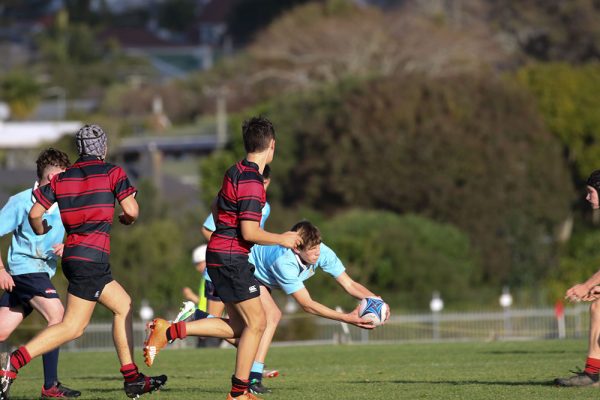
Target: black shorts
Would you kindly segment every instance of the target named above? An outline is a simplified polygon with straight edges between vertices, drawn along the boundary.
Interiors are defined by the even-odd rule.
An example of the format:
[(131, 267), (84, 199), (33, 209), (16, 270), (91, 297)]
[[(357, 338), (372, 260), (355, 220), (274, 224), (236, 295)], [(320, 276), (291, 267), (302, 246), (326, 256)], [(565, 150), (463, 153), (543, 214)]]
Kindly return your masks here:
[(113, 280), (110, 268), (110, 264), (106, 263), (96, 263), (81, 261), (64, 261), (62, 265), (63, 272), (69, 283), (68, 289), (68, 293), (83, 299), (91, 301), (97, 301), (101, 294), (105, 286)]
[(12, 276), (15, 286), (11, 292), (5, 292), (0, 298), (0, 307), (6, 307), (13, 308), (18, 306), (22, 306), (25, 316), (29, 315), (34, 310), (29, 303), (32, 298), (36, 296), (47, 298), (60, 298), (47, 273), (31, 273)]
[(205, 296), (207, 300), (216, 301), (222, 302), (221, 298), (220, 298), (212, 281), (208, 280), (205, 280)]
[(216, 295), (225, 303), (235, 303), (258, 297), (260, 294), (259, 282), (254, 276), (255, 267), (251, 264), (247, 262), (236, 264), (229, 264), (218, 267), (208, 267), (207, 270), (216, 291)]

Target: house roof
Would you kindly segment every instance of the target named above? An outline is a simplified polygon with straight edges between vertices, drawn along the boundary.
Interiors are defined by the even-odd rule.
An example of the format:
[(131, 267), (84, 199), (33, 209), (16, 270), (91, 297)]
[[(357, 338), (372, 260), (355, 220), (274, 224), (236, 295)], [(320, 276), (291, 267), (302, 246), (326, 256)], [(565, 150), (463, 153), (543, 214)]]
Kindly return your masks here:
[(66, 134), (74, 134), (83, 124), (77, 121), (55, 122), (4, 122), (0, 121), (0, 148), (8, 149), (25, 148), (34, 148), (45, 142), (54, 142)]
[(211, 0), (201, 9), (197, 19), (198, 22), (205, 23), (225, 23), (227, 20), (231, 11), (235, 5), (237, 1), (235, 0)]

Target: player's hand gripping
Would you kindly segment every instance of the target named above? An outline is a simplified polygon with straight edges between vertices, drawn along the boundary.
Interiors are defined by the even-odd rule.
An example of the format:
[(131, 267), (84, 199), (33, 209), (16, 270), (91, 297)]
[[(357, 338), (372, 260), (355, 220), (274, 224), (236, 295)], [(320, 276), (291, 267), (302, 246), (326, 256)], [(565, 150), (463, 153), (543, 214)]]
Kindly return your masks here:
[(58, 257), (62, 257), (64, 249), (64, 245), (63, 243), (59, 243), (52, 246), (53, 250), (53, 253)]
[(290, 231), (281, 234), (282, 239), (280, 245), (287, 248), (294, 249), (298, 247), (298, 246), (302, 244), (302, 240), (298, 232)]
[(122, 212), (118, 217), (120, 223), (124, 225), (131, 225), (133, 224), (135, 220), (129, 217), (129, 216)]
[(577, 284), (567, 290), (565, 298), (572, 302), (578, 302), (584, 300), (588, 300), (589, 302), (590, 288), (585, 284)]
[(376, 327), (371, 320), (363, 317), (363, 318), (359, 317), (359, 305), (354, 310), (346, 315), (345, 322), (356, 326), (365, 329), (372, 329)]
[(11, 292), (15, 285), (12, 277), (3, 266), (1, 270), (0, 268), (0, 289), (10, 292)]

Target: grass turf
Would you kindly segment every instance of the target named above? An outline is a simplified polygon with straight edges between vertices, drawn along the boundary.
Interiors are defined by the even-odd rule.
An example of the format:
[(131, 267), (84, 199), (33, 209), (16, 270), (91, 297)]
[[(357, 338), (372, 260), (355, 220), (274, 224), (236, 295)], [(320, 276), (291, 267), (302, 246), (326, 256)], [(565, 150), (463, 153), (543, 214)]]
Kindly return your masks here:
[[(540, 341), (475, 343), (455, 343), (295, 347), (271, 349), (267, 366), (279, 369), (284, 375), (263, 382), (274, 390), (265, 399), (309, 399), (313, 400), (348, 399), (512, 399), (597, 399), (600, 395), (597, 388), (556, 388), (549, 383), (556, 376), (569, 375), (569, 370), (578, 365), (583, 367), (586, 349), (585, 341)], [(156, 400), (180, 399), (225, 399), (234, 362), (235, 352), (230, 349), (165, 350), (157, 357), (154, 368), (141, 368), (146, 373), (170, 375), (167, 387), (157, 394), (145, 397)], [(60, 378), (66, 385), (83, 391), (81, 399), (125, 399), (116, 357), (114, 353), (74, 353), (62, 352), (59, 366)], [(37, 359), (21, 371), (11, 391), (11, 400), (38, 398), (42, 381), (41, 360)], [(142, 362), (139, 350), (136, 354), (140, 368)]]

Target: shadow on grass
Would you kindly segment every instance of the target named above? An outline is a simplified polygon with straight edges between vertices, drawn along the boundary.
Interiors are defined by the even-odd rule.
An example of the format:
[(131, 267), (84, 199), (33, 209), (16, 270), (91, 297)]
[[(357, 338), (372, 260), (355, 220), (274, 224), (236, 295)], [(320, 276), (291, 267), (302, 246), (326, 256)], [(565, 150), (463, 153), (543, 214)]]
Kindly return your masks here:
[(516, 354), (520, 355), (525, 354), (561, 354), (578, 353), (582, 352), (579, 350), (574, 351), (560, 350), (553, 350), (549, 351), (545, 350), (536, 351), (524, 350), (508, 350), (504, 351), (500, 350), (496, 350), (494, 351), (485, 351), (481, 352), (482, 354), (505, 355), (512, 355)]
[(369, 385), (374, 384), (390, 383), (405, 384), (423, 384), (446, 385), (460, 386), (475, 385), (488, 385), (492, 386), (496, 385), (505, 386), (554, 386), (553, 381), (501, 381), (467, 380), (386, 380), (372, 380), (363, 382), (351, 381), (346, 383), (355, 384), (365, 384)]

